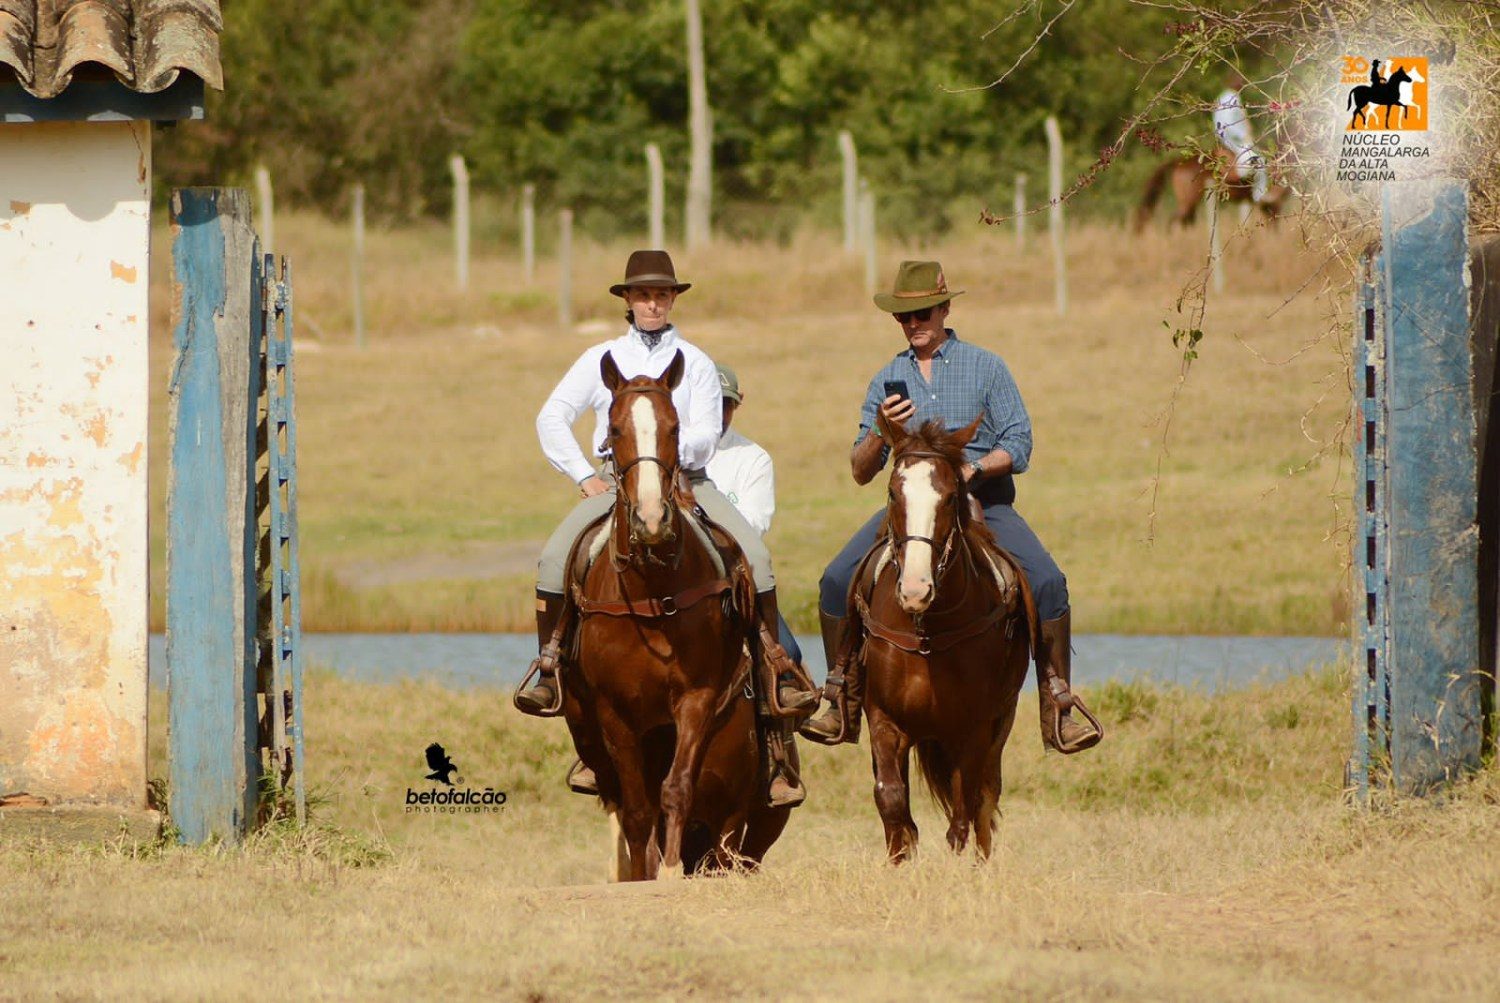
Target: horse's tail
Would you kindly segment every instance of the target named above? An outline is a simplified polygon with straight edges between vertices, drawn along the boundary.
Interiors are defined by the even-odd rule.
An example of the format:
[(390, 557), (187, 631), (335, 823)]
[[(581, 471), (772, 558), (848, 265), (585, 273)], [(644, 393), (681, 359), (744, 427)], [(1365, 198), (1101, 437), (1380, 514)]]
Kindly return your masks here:
[(915, 743), (916, 759), (932, 797), (947, 817), (951, 818), (955, 793), (952, 788), (954, 768), (940, 743), (933, 738)]
[(1146, 183), (1141, 201), (1137, 209), (1134, 226), (1137, 233), (1144, 229), (1160, 197), (1170, 173), (1178, 164), (1178, 160), (1169, 160), (1161, 165), (1151, 174)]

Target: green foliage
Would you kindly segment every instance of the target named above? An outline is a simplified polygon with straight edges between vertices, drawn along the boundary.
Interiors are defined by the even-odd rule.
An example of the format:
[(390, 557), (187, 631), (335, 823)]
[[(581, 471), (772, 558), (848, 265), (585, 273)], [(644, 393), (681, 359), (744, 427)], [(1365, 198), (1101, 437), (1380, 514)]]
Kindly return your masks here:
[[(534, 0), (444, 0), (416, 5), (390, 0), (239, 0), (226, 6), (223, 44), (227, 92), (210, 100), (209, 125), (179, 127), (161, 143), (160, 174), (170, 184), (243, 179), (258, 160), (271, 166), (280, 199), (339, 209), (351, 182), (364, 181), (373, 211), (406, 216), (447, 208), (446, 158), (455, 150), (468, 156), (477, 189), (508, 195), (526, 182), (537, 183), (541, 205), (573, 205), (583, 230), (601, 239), (645, 228), (644, 143), (657, 142), (667, 163), (669, 227), (678, 226), (688, 156), (685, 30), (681, 0)], [(1047, 1), (1009, 21), (995, 4), (966, 0), (940, 5), (849, 0), (707, 0), (703, 5), (709, 93), (714, 119), (716, 229), (728, 237), (784, 237), (804, 222), (835, 226), (840, 214), (837, 133), (847, 127), (858, 140), (861, 170), (878, 194), (881, 230), (919, 239), (975, 218), (983, 207), (1008, 207), (1015, 174), (1029, 173), (1033, 205), (1045, 199), (1044, 117), (1058, 115), (1066, 144), (1065, 186), (1084, 173), (1166, 76), (1148, 62), (1179, 43), (1170, 10), (1107, 0), (1072, 8), (999, 87), (983, 86), (1005, 75), (1059, 9)], [(1081, 207), (1118, 212), (1160, 156), (1131, 144)], [(1221, 75), (1212, 39), (1192, 39), (1205, 49), (1187, 89), (1209, 98)], [(1207, 131), (1206, 115), (1194, 112), (1164, 128), (1171, 140)]]

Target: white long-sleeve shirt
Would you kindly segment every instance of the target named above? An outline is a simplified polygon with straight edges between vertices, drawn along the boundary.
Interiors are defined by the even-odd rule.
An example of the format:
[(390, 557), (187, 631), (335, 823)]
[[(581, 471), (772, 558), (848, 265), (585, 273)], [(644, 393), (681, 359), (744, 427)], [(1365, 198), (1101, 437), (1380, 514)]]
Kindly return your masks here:
[(679, 458), (684, 469), (704, 469), (714, 452), (722, 429), (721, 391), (716, 368), (710, 357), (669, 328), (654, 348), (649, 349), (633, 325), (624, 336), (588, 349), (565, 374), (542, 407), (535, 422), (543, 452), (553, 467), (578, 484), (595, 473), (595, 468), (585, 456), (572, 433), (572, 425), (583, 411), (590, 408), (595, 412), (594, 456), (603, 457), (612, 394), (604, 385), (600, 370), (602, 356), (608, 351), (622, 375), (628, 379), (643, 375), (659, 378), (680, 348), (685, 358), (684, 377), (671, 395), (679, 418)]
[(774, 469), (771, 458), (765, 449), (731, 428), (724, 432), (706, 470), (711, 481), (760, 535), (764, 536), (770, 528), (775, 509)]
[(1238, 91), (1231, 88), (1221, 93), (1216, 100), (1213, 117), (1216, 132), (1221, 142), (1229, 149), (1237, 154), (1253, 145), (1253, 134)]

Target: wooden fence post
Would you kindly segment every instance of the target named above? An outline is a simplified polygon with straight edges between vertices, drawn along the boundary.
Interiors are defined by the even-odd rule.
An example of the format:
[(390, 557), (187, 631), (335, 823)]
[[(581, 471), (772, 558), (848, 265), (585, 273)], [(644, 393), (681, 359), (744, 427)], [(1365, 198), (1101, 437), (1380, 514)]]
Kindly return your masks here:
[(525, 283), (529, 286), (533, 283), (535, 271), (535, 184), (527, 184), (522, 187), (521, 208), (521, 217), (523, 273)]
[(1059, 125), (1055, 116), (1048, 116), (1044, 126), (1048, 144), (1050, 209), (1049, 214), (1049, 226), (1053, 249), (1055, 288), (1055, 307), (1059, 316), (1065, 315), (1067, 306), (1067, 286), (1062, 195), (1062, 167), (1063, 149)]
[(1018, 252), (1024, 251), (1025, 239), (1026, 218), (1025, 213), (1027, 208), (1026, 195), (1027, 174), (1023, 173), (1018, 173), (1015, 178), (1015, 189), (1013, 206), (1016, 248)]
[(273, 253), (275, 249), (274, 226), (274, 200), (271, 176), (267, 167), (262, 164), (255, 168), (255, 184), (257, 192), (258, 210), (256, 221), (256, 230), (261, 240), (262, 249), (266, 253)]
[(456, 278), (459, 291), (467, 291), (469, 282), (470, 227), (469, 175), (463, 156), (454, 153), (448, 162), (454, 183), (453, 214), (456, 265)]
[(353, 188), (352, 213), (353, 246), (351, 259), (353, 310), (353, 322), (356, 347), (363, 348), (365, 344), (362, 285), (365, 227), (365, 191), (363, 183), (356, 183)]
[(179, 298), (174, 329), (175, 363), (168, 392), (170, 473), (167, 500), (167, 582), (166, 627), (171, 745), (170, 813), (184, 843), (197, 844), (216, 838), (235, 843), (255, 819), (259, 777), (256, 658), (256, 464), (261, 332), (253, 326), (259, 319), (260, 285), (248, 193), (241, 189), (176, 189), (172, 199), (174, 269)]
[(852, 252), (857, 248), (859, 223), (857, 152), (852, 134), (847, 130), (841, 130), (838, 135), (842, 164), (842, 191), (843, 201), (844, 247), (846, 251)]
[(664, 216), (664, 169), (660, 147), (655, 143), (648, 143), (645, 147), (645, 154), (648, 168), (648, 194), (649, 246), (654, 249), (663, 249), (665, 245)]
[(872, 295), (876, 292), (878, 260), (877, 256), (876, 207), (874, 196), (867, 179), (860, 179), (859, 221), (865, 253), (865, 283), (867, 297)]
[(684, 0), (687, 31), (689, 82), (690, 164), (686, 205), (686, 245), (689, 250), (699, 249), (711, 239), (712, 157), (712, 128), (707, 94), (702, 22), (699, 0)]
[(564, 332), (571, 332), (573, 324), (572, 293), (572, 263), (573, 209), (565, 208), (559, 212), (559, 291), (558, 296), (559, 324)]

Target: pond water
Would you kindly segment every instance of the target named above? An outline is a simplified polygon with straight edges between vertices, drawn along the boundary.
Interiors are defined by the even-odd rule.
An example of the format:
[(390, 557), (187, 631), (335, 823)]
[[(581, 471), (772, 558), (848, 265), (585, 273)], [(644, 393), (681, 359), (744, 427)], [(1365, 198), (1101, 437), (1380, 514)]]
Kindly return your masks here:
[[(1074, 636), (1074, 681), (1084, 685), (1111, 679), (1144, 678), (1212, 692), (1285, 677), (1341, 658), (1348, 648), (1345, 639), (1322, 637), (1158, 636), (1089, 634)], [(304, 635), (304, 667), (311, 669), (327, 669), (350, 679), (384, 682), (409, 678), (430, 679), (452, 688), (514, 686), (536, 652), (535, 636), (523, 634), (376, 634), (334, 633)], [(798, 639), (813, 678), (821, 683), (824, 667), (821, 639), (800, 635)], [(165, 684), (165, 647), (162, 635), (151, 636), (149, 654), (152, 685)]]

